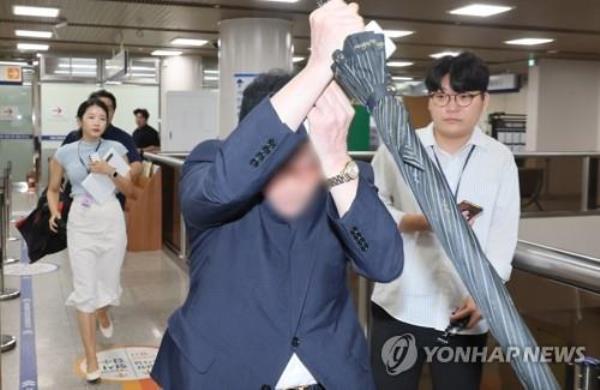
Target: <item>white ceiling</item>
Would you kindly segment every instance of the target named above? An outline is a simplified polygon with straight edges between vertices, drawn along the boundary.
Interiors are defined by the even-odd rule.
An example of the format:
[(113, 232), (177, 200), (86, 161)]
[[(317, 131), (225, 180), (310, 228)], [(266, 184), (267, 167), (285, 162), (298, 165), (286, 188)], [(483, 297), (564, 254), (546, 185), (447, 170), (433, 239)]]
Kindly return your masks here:
[[(396, 40), (398, 48), (395, 58), (414, 61), (416, 65), (396, 72), (420, 76), (431, 61), (428, 54), (449, 49), (472, 50), (488, 61), (494, 70), (524, 71), (529, 56), (592, 60), (600, 60), (600, 0), (493, 0), (494, 3), (516, 7), (512, 11), (487, 18), (462, 17), (448, 14), (448, 10), (467, 4), (472, 1), (444, 0), (365, 0), (358, 2), (366, 20), (376, 19), (384, 28), (414, 30), (416, 34)], [(39, 42), (37, 39), (16, 39), (14, 29), (54, 29), (55, 35), (50, 41), (51, 51), (69, 53), (110, 53), (123, 43), (131, 52), (145, 54), (155, 49), (169, 47), (169, 41), (176, 37), (192, 37), (203, 38), (217, 42), (219, 20), (240, 17), (280, 17), (293, 21), (294, 44), (297, 54), (307, 55), (309, 31), (307, 17), (316, 4), (313, 0), (301, 0), (297, 3), (287, 4), (259, 1), (221, 0), (207, 1), (199, 0), (2, 0), (0, 4), (0, 58), (13, 59), (30, 56), (16, 50), (17, 41)], [(48, 19), (14, 16), (11, 9), (13, 4), (55, 6), (62, 10), (58, 19)], [(533, 48), (508, 46), (503, 41), (522, 37), (547, 37), (555, 39), (553, 43)], [(217, 50), (210, 44), (198, 49), (184, 49), (187, 52), (216, 57)], [(67, 26), (54, 27), (65, 20)]]

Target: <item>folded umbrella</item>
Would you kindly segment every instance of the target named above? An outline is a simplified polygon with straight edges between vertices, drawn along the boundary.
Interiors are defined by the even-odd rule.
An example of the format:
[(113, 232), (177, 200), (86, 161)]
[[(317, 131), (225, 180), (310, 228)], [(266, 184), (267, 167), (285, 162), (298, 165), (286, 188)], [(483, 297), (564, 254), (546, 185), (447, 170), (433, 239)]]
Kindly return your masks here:
[(403, 177), (413, 192), (420, 207), (463, 282), (489, 324), (490, 329), (506, 356), (510, 356), (510, 361), (523, 386), (528, 389), (545, 390), (560, 389), (558, 384), (547, 364), (524, 356), (525, 351), (539, 351), (537, 344), (519, 314), (502, 280), (491, 265), (472, 230), (456, 205), (456, 201), (443, 175), (432, 162), (416, 134), (411, 127), (408, 113), (401, 99), (396, 97), (390, 82), (391, 78), (387, 70), (383, 35), (370, 32), (365, 32), (348, 36), (342, 49), (334, 53), (334, 66), (335, 78), (349, 96), (357, 100), (368, 108), (375, 120), (380, 137), (392, 155)]

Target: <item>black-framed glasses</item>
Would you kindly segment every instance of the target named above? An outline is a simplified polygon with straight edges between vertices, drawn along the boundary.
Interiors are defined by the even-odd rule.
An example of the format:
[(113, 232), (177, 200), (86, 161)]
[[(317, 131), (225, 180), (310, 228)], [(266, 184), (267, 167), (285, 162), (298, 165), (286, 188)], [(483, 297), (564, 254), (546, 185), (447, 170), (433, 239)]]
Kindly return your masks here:
[(428, 94), (436, 106), (443, 107), (449, 104), (452, 98), (458, 106), (463, 107), (467, 107), (471, 105), (474, 99), (482, 94), (481, 92), (471, 93), (447, 94), (443, 92), (436, 92)]

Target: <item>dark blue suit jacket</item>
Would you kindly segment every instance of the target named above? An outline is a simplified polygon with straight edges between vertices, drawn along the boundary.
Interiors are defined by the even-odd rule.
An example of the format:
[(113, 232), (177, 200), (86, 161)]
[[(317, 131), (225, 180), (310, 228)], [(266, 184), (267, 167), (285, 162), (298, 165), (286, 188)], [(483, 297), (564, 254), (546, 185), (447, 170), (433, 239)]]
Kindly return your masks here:
[(374, 390), (365, 337), (360, 327), (346, 283), (346, 267), (349, 260), (360, 275), (381, 282), (391, 281), (400, 274), (403, 266), (402, 242), (395, 223), (378, 197), (369, 164), (362, 164), (357, 196), (348, 212), (341, 219), (329, 194), (324, 189), (302, 216), (291, 222), (280, 218), (262, 197), (261, 191), (277, 170), (307, 138), (305, 130), (293, 132), (279, 119), (268, 98), (248, 115), (225, 141), (208, 141), (197, 146), (187, 159), (183, 169), (180, 187), (182, 209), (188, 230), (191, 248), (189, 294), (183, 306), (172, 315), (152, 375), (166, 390), (207, 389), (269, 389), (274, 387), (292, 354), (296, 353), (315, 378), (329, 390)]

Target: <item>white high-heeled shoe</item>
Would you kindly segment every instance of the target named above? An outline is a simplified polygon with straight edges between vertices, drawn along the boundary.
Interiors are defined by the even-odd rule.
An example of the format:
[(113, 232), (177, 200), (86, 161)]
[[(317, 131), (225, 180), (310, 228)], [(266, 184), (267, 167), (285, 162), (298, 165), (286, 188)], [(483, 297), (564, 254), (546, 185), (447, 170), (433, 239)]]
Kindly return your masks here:
[(104, 337), (108, 339), (112, 338), (114, 331), (113, 322), (111, 318), (107, 314), (109, 321), (109, 326), (105, 328), (104, 327), (103, 328), (101, 322), (99, 325), (100, 331)]
[(96, 384), (100, 382), (101, 378), (101, 371), (102, 370), (98, 369), (92, 372), (88, 372), (87, 369), (87, 363), (86, 366), (86, 381), (91, 384)]

